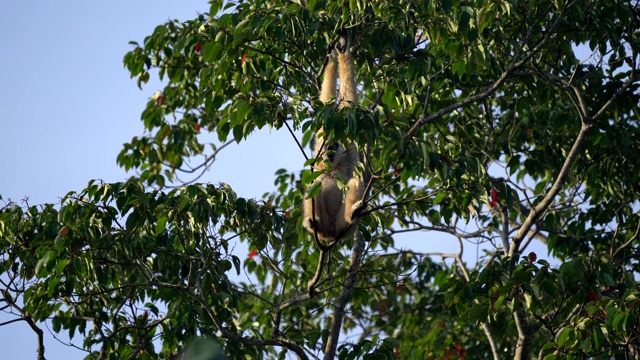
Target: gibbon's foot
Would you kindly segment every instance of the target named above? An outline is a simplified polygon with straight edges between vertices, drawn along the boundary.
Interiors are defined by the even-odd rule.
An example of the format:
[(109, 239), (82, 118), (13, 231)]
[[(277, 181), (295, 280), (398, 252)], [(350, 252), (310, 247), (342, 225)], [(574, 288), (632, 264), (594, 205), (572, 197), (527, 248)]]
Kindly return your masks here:
[(358, 200), (351, 208), (351, 220), (355, 220), (362, 212), (367, 206), (362, 200)]

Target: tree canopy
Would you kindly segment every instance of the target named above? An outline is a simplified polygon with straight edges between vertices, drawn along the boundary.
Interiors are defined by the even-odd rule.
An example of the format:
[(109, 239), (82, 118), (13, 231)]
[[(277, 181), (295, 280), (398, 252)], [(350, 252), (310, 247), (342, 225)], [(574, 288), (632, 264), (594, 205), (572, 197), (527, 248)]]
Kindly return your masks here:
[[(49, 320), (55, 332), (67, 332), (86, 352), (86, 359), (230, 359), (261, 358), (388, 359), (392, 358), (483, 359), (631, 358), (640, 356), (639, 232), (640, 154), (640, 1), (565, 0), (313, 1), (254, 0), (250, 1), (210, 1), (210, 10), (189, 21), (167, 20), (124, 56), (124, 66), (141, 88), (154, 75), (166, 86), (151, 96), (141, 117), (146, 131), (125, 144), (116, 161), (139, 175), (120, 183), (90, 182), (86, 189), (69, 192), (60, 203), (24, 207), (5, 199), (0, 212), (0, 307), (31, 326), (39, 340), (38, 358), (45, 359), (41, 323)], [(313, 180), (308, 161), (293, 169), (282, 169), (274, 174), (274, 191), (257, 200), (234, 193), (232, 184), (203, 184), (198, 180), (230, 142), (242, 143), (252, 132), (265, 127), (289, 133), (307, 159), (313, 159), (308, 144), (320, 127), (331, 140), (356, 143), (364, 154), (364, 172), (368, 173), (367, 204), (356, 235), (323, 252), (301, 225), (304, 191)], [(317, 100), (328, 47), (342, 30), (350, 35), (361, 105), (338, 110)], [(416, 241), (435, 237), (433, 249), (395, 247), (398, 236), (414, 232)], [(554, 266), (527, 248), (539, 240), (560, 263)], [(463, 250), (481, 244), (486, 253), (476, 264), (463, 261)], [(249, 255), (232, 251), (236, 239), (249, 245)], [(456, 243), (458, 251), (443, 253), (437, 242)]]

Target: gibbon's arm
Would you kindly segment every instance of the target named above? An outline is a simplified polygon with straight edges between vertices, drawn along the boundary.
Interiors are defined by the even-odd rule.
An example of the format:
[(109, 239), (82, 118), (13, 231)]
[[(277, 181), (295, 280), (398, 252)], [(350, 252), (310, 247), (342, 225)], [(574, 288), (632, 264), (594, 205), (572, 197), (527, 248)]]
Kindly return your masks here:
[[(330, 100), (336, 96), (336, 88), (338, 72), (336, 51), (333, 45), (330, 46), (327, 56), (327, 62), (325, 67), (323, 79), (320, 91), (320, 100), (326, 105)], [(326, 152), (324, 139), (317, 135), (324, 132), (323, 126), (316, 133), (314, 149), (314, 156), (318, 158), (324, 153)], [(319, 168), (324, 168), (324, 164), (319, 162), (315, 165)]]
[(335, 50), (332, 49), (330, 53), (326, 56), (328, 57), (326, 66), (324, 72), (323, 83), (322, 81), (320, 96), (320, 100), (325, 104), (332, 98), (336, 97), (336, 90), (337, 74)]
[(350, 49), (349, 50), (350, 44), (347, 32), (343, 32), (341, 35), (340, 45), (338, 46), (339, 58), (339, 67), (340, 89), (339, 100), (342, 102), (340, 107), (349, 106), (349, 103), (358, 104), (354, 65)]

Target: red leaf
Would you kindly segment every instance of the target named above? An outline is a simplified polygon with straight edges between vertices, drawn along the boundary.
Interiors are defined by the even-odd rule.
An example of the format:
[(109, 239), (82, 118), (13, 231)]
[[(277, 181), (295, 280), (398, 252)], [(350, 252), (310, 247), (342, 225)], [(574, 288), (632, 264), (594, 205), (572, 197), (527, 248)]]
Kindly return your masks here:
[(383, 316), (387, 311), (388, 305), (386, 300), (382, 300), (375, 303), (374, 306), (377, 311), (379, 316)]
[(286, 211), (284, 215), (285, 218), (289, 218), (291, 214), (292, 210), (290, 209)]
[(491, 201), (490, 206), (493, 207), (497, 205), (498, 201), (498, 194), (496, 189), (494, 188), (492, 188), (491, 193)]
[(248, 254), (248, 258), (251, 259), (255, 257), (258, 253), (258, 251), (257, 250), (253, 250)]
[(66, 235), (69, 230), (69, 228), (68, 227), (64, 227), (60, 233), (61, 238), (64, 239)]
[(156, 104), (157, 106), (161, 106), (163, 101), (163, 96), (161, 93), (156, 99)]
[(201, 51), (201, 44), (198, 42), (195, 46), (195, 52), (198, 53)]
[(200, 132), (201, 128), (202, 127), (198, 124), (195, 124), (195, 128), (197, 132)]
[(244, 54), (241, 61), (241, 65), (244, 65), (245, 61), (247, 57), (247, 54)]
[(528, 259), (530, 263), (532, 263), (536, 261), (537, 259), (537, 254), (534, 252), (530, 252), (528, 255)]
[(171, 127), (168, 127), (165, 131), (161, 138), (161, 141), (165, 139), (169, 134), (171, 131)]
[(600, 298), (598, 294), (591, 290), (590, 290), (587, 292), (586, 301), (584, 302), (588, 303), (599, 300)]

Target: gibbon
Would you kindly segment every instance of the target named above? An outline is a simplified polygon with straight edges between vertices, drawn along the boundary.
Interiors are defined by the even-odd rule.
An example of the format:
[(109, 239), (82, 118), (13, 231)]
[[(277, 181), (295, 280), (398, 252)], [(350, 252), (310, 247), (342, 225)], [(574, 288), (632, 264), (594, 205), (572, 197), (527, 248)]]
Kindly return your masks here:
[[(328, 144), (322, 136), (323, 131), (322, 127), (315, 135), (315, 145), (314, 156), (316, 160), (313, 171), (326, 171), (317, 178), (314, 183), (321, 183), (321, 191), (312, 199), (305, 196), (304, 205), (304, 226), (312, 234), (316, 235), (319, 240), (336, 243), (339, 239), (353, 236), (357, 228), (358, 216), (364, 207), (362, 199), (364, 191), (363, 181), (355, 172), (356, 167), (360, 162), (360, 154), (355, 144), (351, 143), (343, 145), (338, 143)], [(338, 109), (358, 103), (357, 97), (354, 65), (349, 46), (348, 36), (345, 32), (341, 34), (340, 43), (333, 47), (329, 52), (320, 94), (320, 100), (325, 104), (336, 95), (336, 85), (338, 74), (340, 81), (339, 93), (336, 103)], [(338, 182), (346, 182), (347, 190), (346, 194), (338, 187)], [(326, 163), (330, 164), (329, 172), (326, 169)]]

